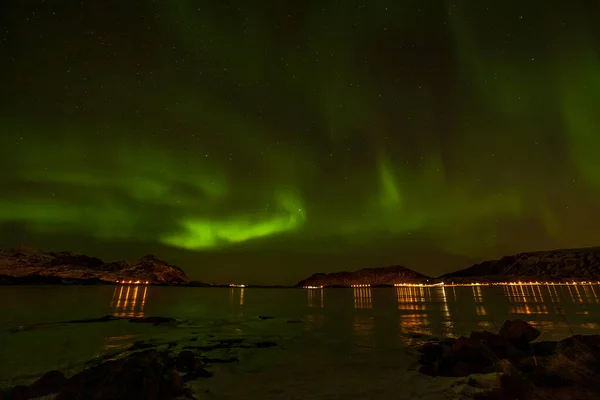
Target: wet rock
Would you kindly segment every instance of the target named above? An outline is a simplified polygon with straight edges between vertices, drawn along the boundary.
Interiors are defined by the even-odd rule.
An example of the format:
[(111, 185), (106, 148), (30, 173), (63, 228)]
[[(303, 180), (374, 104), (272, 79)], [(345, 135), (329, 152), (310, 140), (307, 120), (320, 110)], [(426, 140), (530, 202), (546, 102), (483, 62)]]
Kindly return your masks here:
[(153, 349), (132, 354), (120, 360), (109, 361), (85, 370), (68, 379), (64, 388), (57, 396), (55, 400), (76, 400), (80, 399), (99, 400), (118, 400), (141, 399), (155, 400), (164, 399), (174, 399), (184, 394), (183, 381), (177, 372), (174, 361), (169, 358), (167, 353), (159, 352)]
[(433, 364), (443, 353), (443, 349), (441, 344), (436, 343), (426, 343), (416, 348), (421, 354), (419, 361), (420, 364), (423, 365)]
[(556, 352), (564, 355), (571, 359), (575, 359), (579, 356), (581, 356), (586, 352), (588, 357), (590, 356), (600, 361), (600, 335), (574, 335), (559, 342), (556, 347)]
[(149, 343), (144, 341), (135, 341), (132, 346), (131, 346), (126, 350), (130, 351), (134, 351), (148, 349), (156, 347), (156, 344)]
[(232, 339), (222, 339), (218, 340), (218, 343), (222, 345), (233, 345), (241, 343), (246, 339), (242, 338), (234, 338)]
[(150, 317), (137, 317), (131, 318), (130, 317), (129, 322), (134, 323), (147, 323), (156, 326), (163, 324), (171, 323), (172, 324), (177, 322), (176, 319), (169, 317), (160, 317), (152, 316)]
[(19, 385), (3, 393), (0, 393), (0, 399), (13, 400), (21, 400), (37, 398), (57, 393), (63, 388), (67, 380), (61, 372), (53, 370), (46, 373), (31, 385), (27, 386)]
[(203, 364), (200, 358), (199, 359), (193, 351), (185, 350), (180, 352), (176, 359), (176, 366), (178, 371), (185, 373), (183, 377), (183, 381), (186, 382), (200, 378), (207, 378), (212, 376), (213, 374), (203, 368)]
[(270, 319), (274, 319), (276, 317), (270, 316), (258, 316), (259, 319), (264, 320)]
[(5, 400), (26, 400), (31, 399), (29, 388), (28, 386), (19, 385), (0, 393), (0, 399)]
[(123, 318), (121, 318), (111, 315), (106, 315), (98, 318), (84, 319), (66, 321), (65, 323), (91, 323), (106, 322), (118, 320)]
[(194, 352), (187, 350), (185, 350), (180, 352), (176, 359), (176, 366), (178, 371), (183, 372), (189, 372), (195, 370), (198, 365), (202, 363), (197, 359)]
[(522, 347), (527, 345), (540, 336), (540, 331), (532, 326), (528, 323), (522, 320), (506, 320), (499, 331), (499, 336), (503, 337), (517, 346)]
[(54, 370), (46, 373), (29, 387), (31, 396), (34, 398), (40, 397), (59, 392), (65, 385), (68, 379), (59, 371)]
[(262, 348), (273, 347), (277, 345), (277, 343), (269, 341), (262, 341), (264, 342), (259, 342), (255, 344), (255, 347), (258, 348)]

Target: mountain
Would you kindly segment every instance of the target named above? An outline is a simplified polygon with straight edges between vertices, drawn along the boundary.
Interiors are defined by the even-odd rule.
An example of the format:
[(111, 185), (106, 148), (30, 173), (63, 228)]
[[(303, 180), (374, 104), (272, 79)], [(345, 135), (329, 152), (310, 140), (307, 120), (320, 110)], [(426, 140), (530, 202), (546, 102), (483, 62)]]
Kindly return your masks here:
[(315, 274), (308, 278), (297, 283), (298, 287), (313, 286), (348, 286), (360, 284), (381, 285), (392, 285), (396, 283), (424, 283), (431, 278), (404, 267), (400, 266), (389, 266), (391, 267), (371, 268), (366, 268), (354, 272), (320, 273)]
[(46, 278), (50, 284), (59, 278), (78, 282), (84, 280), (99, 282), (132, 281), (140, 281), (161, 284), (183, 284), (191, 282), (182, 269), (162, 261), (151, 255), (147, 255), (136, 261), (122, 261), (110, 263), (106, 263), (97, 258), (66, 252), (45, 252), (28, 249), (9, 249), (0, 251), (0, 274), (5, 276), (4, 281), (11, 281), (17, 283)]
[(568, 249), (522, 253), (511, 256), (506, 256), (498, 260), (488, 261), (477, 264), (465, 269), (443, 275), (440, 279), (446, 282), (471, 282), (475, 280), (486, 281), (508, 281), (531, 280), (543, 281), (580, 280), (588, 281), (589, 280), (600, 281), (600, 247), (579, 249)]

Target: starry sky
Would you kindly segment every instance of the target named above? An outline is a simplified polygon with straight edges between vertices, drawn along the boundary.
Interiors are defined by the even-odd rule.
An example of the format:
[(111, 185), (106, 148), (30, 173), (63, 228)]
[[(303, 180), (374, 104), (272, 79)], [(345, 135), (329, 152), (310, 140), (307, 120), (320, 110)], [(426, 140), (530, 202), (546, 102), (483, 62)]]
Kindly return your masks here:
[(183, 267), (191, 278), (210, 281), (268, 283), (293, 283), (309, 274), (399, 264), (429, 275), (438, 275), (480, 261), (522, 251), (600, 245), (600, 30), (598, 1), (511, 0), (386, 1), (285, 0), (257, 2), (226, 0), (146, 0), (73, 2), (68, 6), (51, 1), (2, 1), (0, 17), (0, 246), (25, 244), (47, 250), (71, 250), (111, 260), (136, 258), (148, 252)]

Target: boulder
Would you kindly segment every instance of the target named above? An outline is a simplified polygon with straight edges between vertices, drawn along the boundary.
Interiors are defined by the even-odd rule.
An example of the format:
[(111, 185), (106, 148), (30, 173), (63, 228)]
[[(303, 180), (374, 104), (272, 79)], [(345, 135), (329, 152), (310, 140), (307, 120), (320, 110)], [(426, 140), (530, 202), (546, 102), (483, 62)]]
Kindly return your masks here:
[(42, 397), (57, 393), (63, 388), (67, 381), (65, 377), (61, 372), (53, 370), (46, 373), (35, 382), (29, 386), (17, 386), (7, 391), (0, 394), (0, 399), (13, 400), (24, 400)]
[(571, 359), (577, 358), (585, 353), (586, 358), (592, 357), (600, 362), (600, 335), (574, 335), (559, 342), (556, 347), (556, 352), (564, 355)]
[(540, 331), (532, 326), (528, 323), (522, 320), (506, 320), (499, 331), (499, 335), (521, 348), (528, 345), (531, 342), (540, 336)]
[(177, 370), (186, 374), (182, 377), (184, 382), (200, 378), (204, 378), (212, 376), (212, 374), (204, 369), (201, 359), (197, 357), (195, 353), (189, 350), (185, 350), (180, 352), (176, 359), (176, 366)]
[(164, 399), (174, 399), (184, 395), (183, 381), (177, 372), (174, 361), (164, 352), (159, 352), (153, 349), (131, 354), (127, 357), (114, 361), (109, 361), (85, 370), (68, 379), (64, 388), (57, 396), (55, 400), (74, 400), (78, 399), (101, 400), (118, 400), (141, 399), (155, 400)]
[(45, 396), (51, 394), (57, 393), (62, 390), (66, 383), (67, 379), (64, 374), (57, 370), (53, 370), (46, 373), (36, 381), (29, 387), (31, 397), (34, 398)]

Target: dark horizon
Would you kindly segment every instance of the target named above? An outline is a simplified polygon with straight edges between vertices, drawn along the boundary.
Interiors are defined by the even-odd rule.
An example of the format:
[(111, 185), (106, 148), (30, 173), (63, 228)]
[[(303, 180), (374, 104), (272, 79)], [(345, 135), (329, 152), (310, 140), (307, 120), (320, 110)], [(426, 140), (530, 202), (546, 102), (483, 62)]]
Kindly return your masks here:
[(73, 251), (109, 260), (130, 259), (149, 253), (183, 268), (191, 279), (228, 282), (234, 279), (264, 283), (296, 282), (312, 274), (400, 264), (428, 276), (437, 276), (483, 261), (527, 251), (590, 247), (600, 244), (600, 213), (594, 213), (600, 200), (600, 122), (595, 105), (600, 104), (600, 24), (600, 3), (533, 0), (525, 4), (498, 1), (474, 1), (341, 3), (314, 0), (253, 4), (236, 1), (108, 1), (61, 7), (50, 2), (5, 2), (0, 5), (1, 103), (0, 114), (0, 248), (25, 243), (40, 249)]

